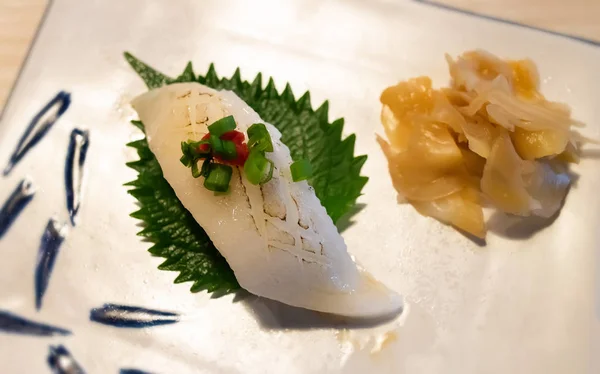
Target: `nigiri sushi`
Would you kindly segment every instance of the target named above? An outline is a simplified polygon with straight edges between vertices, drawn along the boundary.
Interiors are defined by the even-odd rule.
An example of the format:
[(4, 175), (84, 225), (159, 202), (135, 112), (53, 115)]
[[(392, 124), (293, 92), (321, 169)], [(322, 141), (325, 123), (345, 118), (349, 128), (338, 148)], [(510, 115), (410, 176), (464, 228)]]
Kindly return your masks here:
[[(281, 133), (272, 125), (263, 121), (258, 114), (232, 91), (218, 91), (198, 83), (176, 83), (152, 90), (135, 98), (131, 104), (144, 124), (149, 147), (159, 162), (164, 176), (183, 205), (205, 231), (233, 270), (240, 285), (253, 294), (294, 306), (322, 312), (357, 318), (372, 318), (388, 316), (401, 312), (403, 305), (402, 297), (381, 283), (355, 263), (347, 251), (344, 241), (313, 190), (306, 181), (294, 182), (290, 170), (293, 161), (286, 145), (281, 142)], [(272, 152), (265, 153), (273, 166), (273, 175), (265, 184), (250, 183), (240, 165), (233, 167), (228, 193), (216, 194), (203, 186), (202, 178), (194, 178), (180, 160), (182, 154), (181, 143), (191, 140), (198, 141), (204, 138), (209, 131), (208, 126), (228, 116), (234, 116), (237, 130), (245, 133), (254, 123), (264, 123), (272, 141)]]

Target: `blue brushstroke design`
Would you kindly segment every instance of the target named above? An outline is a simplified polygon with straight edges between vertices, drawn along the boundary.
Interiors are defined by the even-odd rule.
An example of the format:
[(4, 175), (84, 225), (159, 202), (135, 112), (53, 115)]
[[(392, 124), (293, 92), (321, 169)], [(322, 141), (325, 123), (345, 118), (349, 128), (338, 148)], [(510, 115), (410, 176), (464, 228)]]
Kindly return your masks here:
[(83, 171), (90, 140), (88, 130), (83, 130), (76, 128), (70, 133), (70, 139), (65, 166), (65, 180), (67, 208), (72, 225), (75, 226), (75, 218), (79, 210), (81, 203), (82, 195), (81, 191), (82, 187)]
[(54, 374), (85, 374), (85, 372), (79, 364), (75, 360), (69, 351), (62, 345), (52, 346), (52, 344), (49, 348), (49, 354), (47, 360), (49, 366)]
[(70, 331), (62, 328), (30, 320), (5, 310), (0, 310), (0, 332), (3, 332), (15, 334), (36, 336), (40, 336), (71, 335)]
[(151, 374), (153, 373), (142, 370), (129, 368), (128, 368), (123, 368), (125, 369), (120, 369), (119, 374)]
[(439, 3), (429, 0), (412, 0), (418, 3), (438, 8), (479, 18), (525, 28), (573, 40), (597, 47), (600, 46), (600, 42), (593, 40), (577, 36), (554, 31), (533, 26), (528, 25), (505, 19), (495, 17), (462, 9), (449, 5)]
[(33, 198), (35, 193), (35, 188), (32, 181), (25, 177), (19, 184), (11, 194), (0, 210), (0, 239), (7, 232), (11, 225), (20, 213)]
[(90, 320), (96, 322), (103, 324), (121, 328), (142, 328), (175, 323), (179, 321), (178, 314), (170, 312), (167, 312), (140, 307), (106, 303), (100, 308), (95, 308), (90, 311)]
[(58, 252), (67, 232), (67, 225), (63, 223), (59, 223), (57, 219), (51, 218), (48, 223), (42, 238), (38, 253), (37, 262), (35, 272), (35, 297), (37, 311), (41, 308), (43, 298), (46, 291)]
[[(3, 173), (5, 176), (9, 174), (17, 163), (24, 157), (29, 150), (33, 147), (44, 137), (54, 124), (66, 111), (70, 105), (71, 101), (71, 95), (65, 91), (61, 91), (51, 100), (33, 117), (19, 141)], [(47, 117), (46, 119), (42, 121), (43, 117)]]

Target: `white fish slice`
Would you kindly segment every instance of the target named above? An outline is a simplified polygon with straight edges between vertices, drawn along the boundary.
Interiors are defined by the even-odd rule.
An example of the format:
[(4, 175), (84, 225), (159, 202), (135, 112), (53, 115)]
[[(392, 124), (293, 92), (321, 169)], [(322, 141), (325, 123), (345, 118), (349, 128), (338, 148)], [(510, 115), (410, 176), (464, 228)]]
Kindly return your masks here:
[(198, 140), (209, 131), (206, 126), (225, 116), (233, 115), (239, 131), (245, 132), (250, 125), (259, 122), (264, 123), (256, 112), (231, 91), (217, 91), (197, 83), (181, 83), (155, 89), (136, 98), (132, 103), (145, 127), (149, 145), (161, 166), (163, 174), (185, 207), (203, 228), (232, 268), (240, 285), (249, 292), (294, 306), (351, 317), (381, 317), (399, 313), (403, 305), (402, 298), (357, 266), (347, 252), (345, 243), (307, 181), (293, 182), (289, 170), (292, 161), (289, 150), (280, 140), (281, 134), (274, 126), (265, 123), (273, 141), (274, 151), (266, 156), (274, 162), (275, 169), (272, 180), (262, 186), (256, 186), (247, 181), (242, 170), (234, 167), (229, 195), (217, 195), (203, 187), (203, 178), (193, 178), (189, 169), (180, 163), (181, 152), (180, 143), (189, 139)]

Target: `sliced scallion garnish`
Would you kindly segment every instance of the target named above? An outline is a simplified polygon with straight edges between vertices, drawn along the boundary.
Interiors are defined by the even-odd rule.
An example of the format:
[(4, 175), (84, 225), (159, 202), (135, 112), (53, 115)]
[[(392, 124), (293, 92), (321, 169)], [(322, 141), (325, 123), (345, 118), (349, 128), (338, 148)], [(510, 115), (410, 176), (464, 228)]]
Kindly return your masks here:
[(272, 161), (266, 158), (263, 152), (253, 149), (250, 153), (244, 165), (244, 170), (246, 177), (250, 183), (257, 185), (266, 183), (272, 178), (274, 166)]
[(196, 160), (195, 159), (192, 163), (191, 168), (192, 176), (195, 178), (197, 178), (201, 176), (202, 175), (199, 169), (198, 168), (198, 161)]
[(200, 171), (200, 175), (204, 176), (206, 178), (209, 173), (212, 159), (210, 158), (206, 158), (203, 163)]
[(214, 136), (219, 137), (225, 133), (234, 130), (236, 127), (236, 123), (233, 116), (231, 115), (220, 119), (216, 121), (212, 124), (208, 126), (209, 133)]
[(234, 142), (229, 140), (222, 140), (223, 148), (223, 152), (219, 155), (225, 160), (232, 160), (236, 158), (237, 157), (237, 153), (236, 146)]
[(182, 156), (180, 160), (183, 165), (187, 167), (190, 167), (192, 162), (192, 157), (189, 150), (189, 146), (187, 142), (182, 141), (181, 144)]
[(210, 148), (206, 147), (208, 148), (206, 150), (202, 150), (202, 145), (210, 145), (209, 141), (205, 140), (199, 140), (201, 141), (194, 142), (192, 141), (188, 142), (189, 146), (189, 151), (192, 156), (196, 158), (202, 158), (206, 157), (210, 155)]
[(229, 188), (229, 185), (233, 171), (231, 166), (215, 163), (209, 164), (209, 169), (208, 174), (205, 178), (204, 187), (211, 191), (218, 192), (227, 192)]
[(291, 164), (290, 169), (293, 181), (296, 182), (308, 179), (312, 177), (312, 167), (309, 161), (305, 160), (299, 160)]
[(261, 123), (255, 123), (249, 127), (247, 131), (248, 135), (248, 144), (250, 148), (256, 149), (260, 151), (267, 152), (273, 152), (273, 146), (272, 142), (271, 137), (265, 125)]
[(223, 146), (223, 142), (218, 136), (211, 134), (210, 133), (209, 141), (213, 152), (217, 154), (222, 154), (224, 150)]
[(180, 159), (181, 162), (184, 166), (189, 167), (191, 166), (192, 162), (192, 161), (189, 156), (184, 154)]
[(193, 141), (181, 142), (181, 149), (184, 157), (180, 159), (184, 165), (189, 167), (192, 161), (197, 159), (206, 157), (210, 155), (210, 149), (203, 151), (200, 146), (204, 144), (209, 144), (209, 142), (205, 140), (202, 140), (197, 142)]
[(274, 164), (272, 160), (267, 159), (268, 163), (268, 168), (267, 172), (263, 177), (262, 181), (259, 183), (262, 184), (269, 182), (272, 179), (274, 170)]

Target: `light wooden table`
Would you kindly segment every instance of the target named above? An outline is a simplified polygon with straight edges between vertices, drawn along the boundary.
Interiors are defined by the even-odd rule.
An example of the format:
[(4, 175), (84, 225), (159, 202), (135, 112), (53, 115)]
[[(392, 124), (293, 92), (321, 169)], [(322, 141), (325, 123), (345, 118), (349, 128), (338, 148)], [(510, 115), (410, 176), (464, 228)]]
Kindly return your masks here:
[[(440, 0), (436, 0), (441, 3), (479, 13), (506, 19), (534, 26), (595, 40), (600, 42), (600, 0)], [(0, 0), (0, 109), (2, 109), (29, 47), (47, 4), (47, 0)]]

